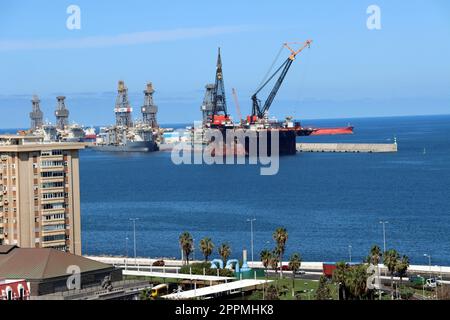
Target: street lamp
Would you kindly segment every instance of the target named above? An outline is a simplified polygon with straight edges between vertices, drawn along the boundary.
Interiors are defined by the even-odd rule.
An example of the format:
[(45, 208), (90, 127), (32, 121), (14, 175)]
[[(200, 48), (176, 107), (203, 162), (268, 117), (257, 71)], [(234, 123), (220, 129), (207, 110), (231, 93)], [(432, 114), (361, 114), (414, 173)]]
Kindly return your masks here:
[(352, 246), (350, 245), (348, 246), (349, 252), (349, 261), (351, 264), (352, 260)]
[(429, 262), (429, 269), (430, 277), (432, 276), (431, 265), (431, 255), (427, 254), (424, 254), (424, 257), (427, 257)]
[(257, 220), (254, 218), (251, 219), (247, 219), (247, 222), (250, 222), (251, 230), (251, 256), (252, 266), (254, 262), (254, 248), (253, 231), (253, 222)]
[(137, 262), (136, 245), (136, 221), (140, 219), (138, 218), (131, 218), (128, 220), (133, 221), (133, 230), (134, 246), (134, 254), (135, 262), (135, 266), (137, 266)]
[(380, 221), (379, 223), (383, 225), (383, 246), (384, 250), (383, 253), (387, 252), (386, 251), (386, 239), (385, 224), (389, 223), (387, 222), (389, 221)]
[(192, 252), (193, 256), (193, 261), (195, 261), (195, 238), (191, 239), (193, 240)]
[(128, 260), (128, 241), (129, 239), (127, 235), (125, 238), (125, 243), (126, 241), (125, 245), (126, 243), (126, 257)]

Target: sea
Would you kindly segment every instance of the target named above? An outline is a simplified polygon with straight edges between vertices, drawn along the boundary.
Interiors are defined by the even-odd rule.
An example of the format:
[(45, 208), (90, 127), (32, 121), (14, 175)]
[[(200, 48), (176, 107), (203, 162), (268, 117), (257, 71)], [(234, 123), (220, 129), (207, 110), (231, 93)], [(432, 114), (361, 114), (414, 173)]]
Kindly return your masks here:
[[(80, 152), (82, 243), (83, 254), (134, 256), (134, 245), (138, 257), (181, 257), (178, 236), (184, 231), (191, 232), (195, 245), (194, 257), (202, 259), (199, 243), (202, 238), (210, 237), (217, 248), (222, 243), (229, 243), (233, 258), (242, 258), (242, 250), (247, 248), (249, 260), (252, 256), (250, 219), (255, 219), (253, 223), (253, 259), (258, 261), (261, 250), (275, 248), (272, 234), (277, 227), (287, 228), (286, 260), (294, 252), (300, 253), (303, 261), (362, 261), (367, 255), (372, 245), (384, 246), (383, 226), (379, 221), (385, 221), (385, 241), (387, 249), (395, 248), (400, 254), (409, 256), (411, 264), (429, 264), (426, 255), (431, 255), (431, 265), (450, 265), (450, 115), (435, 116), (364, 118), (302, 121), (303, 126), (330, 127), (351, 125), (355, 127), (353, 135), (338, 136), (298, 137), (299, 142), (325, 142), (398, 143), (398, 153), (304, 153), (281, 157), (277, 174), (269, 176), (260, 175), (260, 165), (173, 164), (170, 152), (138, 153), (117, 153), (101, 152), (88, 149)], [(131, 219), (135, 219), (135, 233)]]

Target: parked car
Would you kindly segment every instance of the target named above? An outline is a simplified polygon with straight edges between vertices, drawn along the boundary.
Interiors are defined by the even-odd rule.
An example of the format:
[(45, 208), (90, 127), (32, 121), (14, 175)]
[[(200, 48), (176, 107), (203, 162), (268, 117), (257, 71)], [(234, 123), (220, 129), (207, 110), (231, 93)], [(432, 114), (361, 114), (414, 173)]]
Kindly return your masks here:
[(417, 275), (409, 277), (409, 281), (412, 285), (417, 286), (423, 286), (426, 282), (425, 278), (419, 275)]
[(153, 262), (152, 266), (160, 266), (160, 267), (165, 265), (165, 262), (162, 260), (158, 260), (154, 262)]

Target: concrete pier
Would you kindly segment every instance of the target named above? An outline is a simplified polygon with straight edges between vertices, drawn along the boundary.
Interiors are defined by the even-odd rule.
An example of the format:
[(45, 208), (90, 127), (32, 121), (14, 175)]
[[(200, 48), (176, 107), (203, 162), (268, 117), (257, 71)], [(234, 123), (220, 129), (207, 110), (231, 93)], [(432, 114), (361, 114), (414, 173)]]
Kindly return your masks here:
[(296, 146), (297, 152), (332, 152), (355, 153), (389, 153), (398, 151), (397, 146), (397, 142), (389, 144), (379, 144), (357, 143), (297, 143)]

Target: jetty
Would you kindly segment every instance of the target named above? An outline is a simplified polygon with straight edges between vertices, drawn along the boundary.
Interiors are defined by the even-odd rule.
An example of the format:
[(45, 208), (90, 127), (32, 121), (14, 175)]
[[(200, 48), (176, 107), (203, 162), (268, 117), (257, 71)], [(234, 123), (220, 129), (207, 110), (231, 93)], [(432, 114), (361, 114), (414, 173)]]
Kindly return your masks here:
[(397, 143), (395, 142), (387, 144), (375, 143), (296, 143), (296, 148), (297, 152), (314, 152), (349, 153), (394, 153), (398, 151)]

